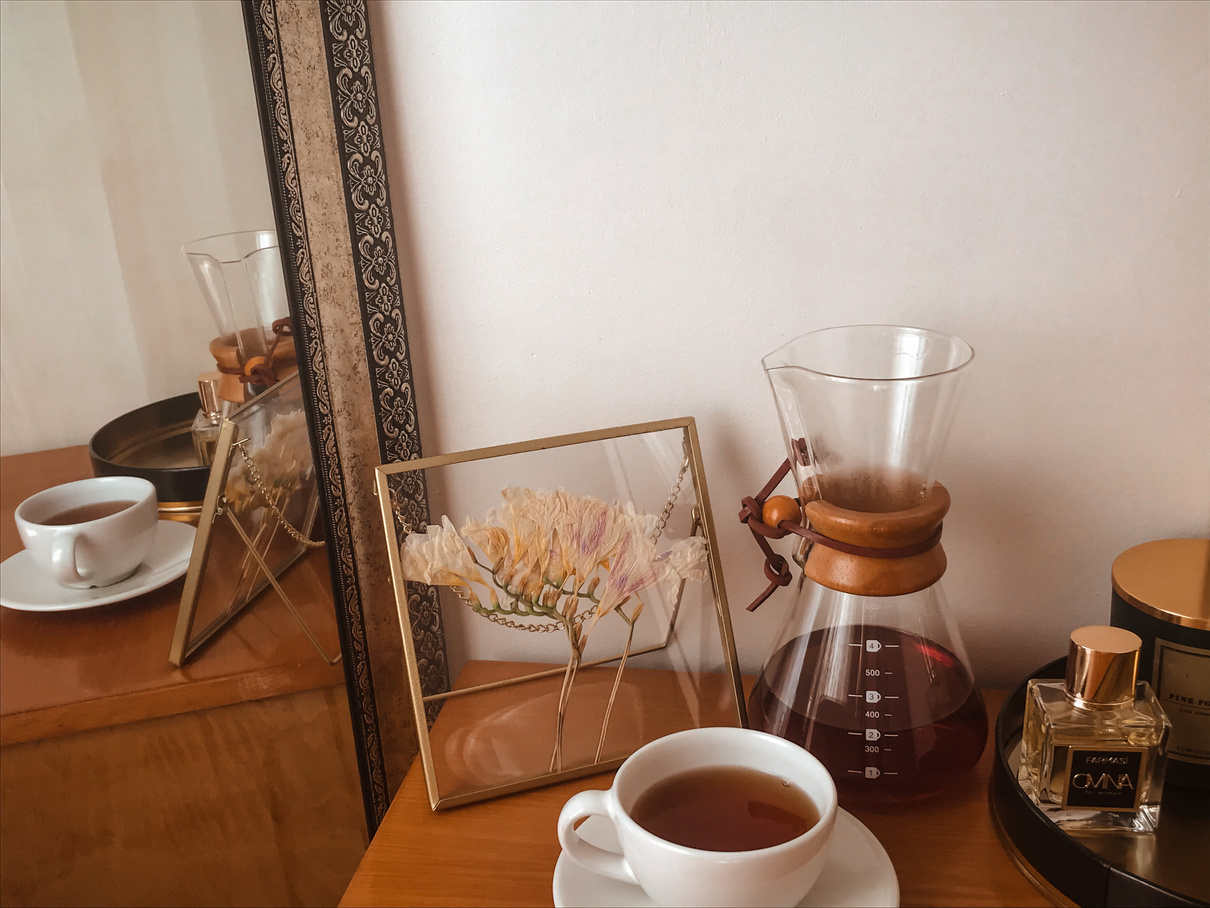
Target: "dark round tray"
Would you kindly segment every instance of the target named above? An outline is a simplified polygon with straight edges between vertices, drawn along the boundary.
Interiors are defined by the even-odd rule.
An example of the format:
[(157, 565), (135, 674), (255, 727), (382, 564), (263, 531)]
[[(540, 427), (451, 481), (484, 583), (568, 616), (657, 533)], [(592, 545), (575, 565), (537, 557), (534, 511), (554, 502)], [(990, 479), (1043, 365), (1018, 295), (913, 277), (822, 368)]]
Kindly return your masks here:
[[(1015, 759), (1022, 731), (1027, 679), (1004, 702), (995, 725), (995, 757), (989, 788), (990, 815), (1008, 850), (1028, 877), (1055, 902), (1089, 906), (1207, 906), (1210, 894), (1210, 793), (1165, 783), (1158, 831), (1151, 835), (1086, 835), (1078, 838), (1063, 831), (1033, 804), (1017, 781)], [(1054, 661), (1035, 672), (1031, 678), (1060, 679), (1065, 676), (1066, 658)]]
[(152, 403), (123, 415), (105, 425), (94, 434), (89, 444), (89, 452), (95, 476), (128, 475), (147, 479), (155, 485), (161, 508), (194, 504), (201, 506), (211, 468), (200, 464), (193, 446), (192, 425), (199, 408), (197, 393), (188, 393)]

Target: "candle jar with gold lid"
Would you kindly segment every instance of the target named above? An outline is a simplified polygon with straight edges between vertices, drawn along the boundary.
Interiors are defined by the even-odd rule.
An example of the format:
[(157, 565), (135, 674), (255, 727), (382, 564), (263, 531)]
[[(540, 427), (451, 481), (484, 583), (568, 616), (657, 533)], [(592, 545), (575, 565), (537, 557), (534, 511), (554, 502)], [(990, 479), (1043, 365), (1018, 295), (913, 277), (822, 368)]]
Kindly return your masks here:
[(1028, 684), (1019, 780), (1026, 793), (1051, 820), (1068, 831), (1152, 833), (1158, 825), (1168, 739), (1171, 726), (1148, 683), (1136, 681), (1140, 637), (1121, 628), (1089, 625), (1072, 632), (1065, 681), (1033, 680)]
[(1111, 624), (1132, 631), (1142, 639), (1139, 660), (1139, 676), (1150, 683), (1173, 726), (1168, 752), (1167, 784), (1210, 791), (1210, 538), (1171, 538), (1142, 543), (1123, 552), (1112, 564), (1112, 589)]

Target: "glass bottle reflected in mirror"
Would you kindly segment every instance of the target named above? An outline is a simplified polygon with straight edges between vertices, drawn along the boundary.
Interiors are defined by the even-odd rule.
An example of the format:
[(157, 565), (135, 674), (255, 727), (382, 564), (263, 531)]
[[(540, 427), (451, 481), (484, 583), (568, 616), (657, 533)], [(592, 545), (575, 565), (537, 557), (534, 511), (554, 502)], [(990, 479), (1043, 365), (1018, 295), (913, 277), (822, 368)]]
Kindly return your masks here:
[(223, 417), (230, 413), (231, 403), (219, 397), (219, 390), (223, 375), (215, 370), (198, 376), (198, 391), (200, 407), (194, 419), (191, 431), (195, 453), (200, 464), (209, 466), (213, 463)]

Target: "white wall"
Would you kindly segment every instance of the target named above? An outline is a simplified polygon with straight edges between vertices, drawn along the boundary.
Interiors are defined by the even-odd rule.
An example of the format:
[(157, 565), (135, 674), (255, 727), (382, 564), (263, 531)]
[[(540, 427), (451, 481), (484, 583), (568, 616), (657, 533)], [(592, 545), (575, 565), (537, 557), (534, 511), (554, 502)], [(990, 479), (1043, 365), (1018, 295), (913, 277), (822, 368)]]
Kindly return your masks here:
[(697, 417), (740, 652), (747, 669), (758, 665), (785, 610), (786, 593), (749, 616), (742, 608), (763, 585), (756, 547), (733, 515), (785, 456), (759, 358), (789, 338), (826, 325), (868, 322), (914, 324), (957, 334), (978, 351), (941, 475), (954, 498), (944, 540), (951, 567), (944, 581), (981, 683), (1004, 686), (1063, 651), (1066, 634), (1079, 624), (1108, 621), (1110, 562), (1123, 549), (1151, 538), (1210, 534), (1210, 5), (1187, 3), (745, 3), (389, 4), (371, 7), (399, 239), (413, 272), (407, 307), (427, 454), (683, 414)]
[(6, 0), (0, 4), (0, 244), (0, 453), (5, 455), (85, 443), (102, 424), (138, 406), (196, 389), (196, 375), (215, 368), (207, 344), (218, 333), (180, 248), (184, 243), (213, 234), (274, 226), (241, 12), (237, 0), (181, 0), (85, 2)]

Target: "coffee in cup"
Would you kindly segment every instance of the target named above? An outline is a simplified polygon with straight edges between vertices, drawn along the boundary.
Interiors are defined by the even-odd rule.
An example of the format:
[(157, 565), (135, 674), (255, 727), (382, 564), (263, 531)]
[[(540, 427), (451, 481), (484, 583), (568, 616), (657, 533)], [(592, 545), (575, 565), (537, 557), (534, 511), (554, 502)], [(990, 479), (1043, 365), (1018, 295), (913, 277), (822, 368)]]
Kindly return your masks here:
[(127, 476), (106, 476), (62, 484), (35, 494), (19, 505), (14, 516), (23, 543), (35, 564), (62, 586), (75, 589), (110, 586), (127, 578), (135, 572), (148, 554), (155, 540), (158, 524), (158, 501), (154, 485), (145, 479)]
[[(624, 762), (608, 791), (584, 791), (570, 798), (559, 818), (557, 835), (568, 857), (590, 871), (639, 885), (656, 904), (696, 906), (795, 905), (805, 896), (823, 869), (837, 810), (836, 789), (829, 774), (818, 760), (799, 746), (763, 732), (737, 728), (702, 728), (677, 733), (646, 744)], [(590, 815), (604, 816), (613, 823), (622, 852), (619, 856), (590, 844), (578, 835), (575, 824)]]
[(641, 795), (629, 812), (637, 824), (657, 837), (686, 847), (710, 851), (750, 851), (782, 844), (802, 835), (819, 821), (819, 812), (813, 801), (799, 788), (774, 775), (746, 767), (720, 766), (692, 769), (674, 775), (652, 786)]

